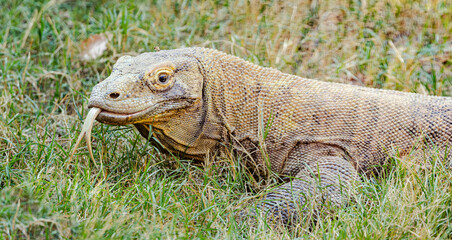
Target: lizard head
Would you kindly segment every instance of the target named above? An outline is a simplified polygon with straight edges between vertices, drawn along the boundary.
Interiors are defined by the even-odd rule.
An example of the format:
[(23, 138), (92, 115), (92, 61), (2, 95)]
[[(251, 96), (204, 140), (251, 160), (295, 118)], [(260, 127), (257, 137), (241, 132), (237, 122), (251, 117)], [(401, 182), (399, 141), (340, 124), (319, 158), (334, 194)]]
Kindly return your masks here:
[(114, 66), (111, 75), (106, 79), (95, 86), (92, 91), (88, 107), (91, 108), (99, 108), (100, 112), (96, 119), (101, 122), (116, 125), (137, 124), (141, 123), (146, 124), (151, 124), (156, 121), (164, 121), (175, 115), (194, 107), (201, 102), (202, 98), (203, 79), (203, 75), (200, 69), (199, 63), (195, 57), (186, 54), (182, 51), (174, 51), (169, 50), (142, 54), (135, 57), (127, 56), (121, 57)]

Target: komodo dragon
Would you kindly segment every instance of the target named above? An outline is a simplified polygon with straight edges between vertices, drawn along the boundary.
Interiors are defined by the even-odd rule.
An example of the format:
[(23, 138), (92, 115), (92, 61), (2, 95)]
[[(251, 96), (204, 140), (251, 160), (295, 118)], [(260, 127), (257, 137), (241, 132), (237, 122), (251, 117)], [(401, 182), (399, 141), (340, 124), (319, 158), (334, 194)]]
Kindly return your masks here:
[(255, 169), (270, 169), (271, 173), (293, 179), (269, 192), (258, 207), (275, 219), (286, 221), (297, 215), (295, 209), (307, 202), (306, 198), (321, 189), (321, 199), (327, 199), (335, 205), (340, 204), (344, 198), (341, 192), (343, 186), (349, 185), (385, 161), (392, 150), (402, 155), (417, 147), (433, 144), (444, 153), (445, 161), (450, 161), (449, 147), (452, 142), (452, 98), (427, 96), (412, 93), (366, 88), (357, 86), (313, 80), (283, 73), (275, 69), (261, 67), (216, 50), (201, 48), (184, 48), (172, 50), (144, 53), (135, 57), (123, 56), (116, 63), (110, 76), (93, 88), (89, 102), (90, 112), (78, 141), (86, 134), (88, 142), (91, 128), (94, 118), (103, 123), (118, 125), (134, 124), (145, 139), (152, 131), (152, 138), (170, 152), (176, 152), (193, 159), (204, 159), (209, 155), (224, 153), (229, 150), (246, 155), (250, 166)]

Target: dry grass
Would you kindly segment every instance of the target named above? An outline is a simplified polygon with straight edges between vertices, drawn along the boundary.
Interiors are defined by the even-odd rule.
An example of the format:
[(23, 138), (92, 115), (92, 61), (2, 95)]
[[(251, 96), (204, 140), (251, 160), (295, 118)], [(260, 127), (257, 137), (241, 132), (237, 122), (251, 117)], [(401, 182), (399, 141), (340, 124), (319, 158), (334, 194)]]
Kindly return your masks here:
[[(343, 0), (319, 1), (147, 1), (51, 1), (11, 0), (1, 2), (0, 37), (0, 238), (10, 239), (23, 238), (153, 238), (343, 238), (373, 239), (404, 238), (452, 238), (451, 172), (432, 156), (415, 153), (411, 156), (393, 159), (396, 164), (386, 170), (384, 177), (366, 179), (356, 198), (347, 206), (316, 220), (306, 220), (304, 225), (291, 229), (272, 229), (263, 221), (238, 224), (235, 218), (237, 211), (259, 191), (238, 164), (216, 163), (200, 168), (187, 161), (159, 154), (129, 127), (115, 127), (98, 124), (93, 129), (94, 151), (103, 164), (98, 169), (93, 165), (86, 150), (67, 168), (66, 163), (70, 149), (81, 127), (81, 118), (86, 115), (86, 103), (92, 86), (106, 77), (119, 56), (150, 51), (156, 46), (167, 49), (189, 46), (200, 46), (216, 48), (264, 66), (275, 67), (285, 72), (311, 78), (435, 95), (451, 96), (452, 89), (452, 2), (445, 0), (403, 1), (347, 1)], [(100, 58), (87, 62), (78, 57), (80, 42), (95, 33), (105, 33), (109, 38), (107, 50)]]

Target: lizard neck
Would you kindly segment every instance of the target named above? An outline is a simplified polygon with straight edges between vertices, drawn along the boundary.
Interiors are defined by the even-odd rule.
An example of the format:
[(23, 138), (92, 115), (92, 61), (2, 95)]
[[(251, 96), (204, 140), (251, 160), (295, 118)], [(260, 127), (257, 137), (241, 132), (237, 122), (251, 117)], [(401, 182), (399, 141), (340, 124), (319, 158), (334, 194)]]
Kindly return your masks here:
[(260, 81), (264, 68), (252, 64), (236, 57), (215, 51), (211, 51), (203, 62), (205, 64), (204, 69), (206, 78), (205, 89), (206, 102), (208, 105), (208, 120), (212, 123), (223, 126), (222, 131), (228, 134), (232, 134), (238, 137), (237, 133), (242, 132), (250, 134), (255, 132), (248, 128), (255, 128), (257, 124), (258, 109)]
[[(262, 165), (265, 153), (265, 144), (266, 132), (271, 126), (272, 117), (277, 112), (272, 112), (273, 108), (269, 103), (270, 98), (274, 98), (286, 92), (280, 90), (290, 88), (290, 83), (297, 80), (300, 81), (300, 78), (282, 73), (275, 69), (261, 67), (248, 62), (236, 57), (214, 51), (206, 58), (204, 69), (206, 81), (205, 85), (206, 103), (208, 107), (207, 123), (216, 126), (221, 126), (220, 136), (223, 143), (231, 143), (235, 150), (243, 152), (252, 158), (258, 165)], [(273, 169), (279, 164), (271, 164)]]

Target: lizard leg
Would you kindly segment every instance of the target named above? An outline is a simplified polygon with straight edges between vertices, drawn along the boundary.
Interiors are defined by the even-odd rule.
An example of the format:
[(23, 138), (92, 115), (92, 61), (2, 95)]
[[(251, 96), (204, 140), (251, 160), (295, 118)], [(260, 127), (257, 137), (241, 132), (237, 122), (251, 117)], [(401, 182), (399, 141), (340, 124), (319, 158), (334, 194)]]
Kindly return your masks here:
[(338, 206), (343, 203), (350, 190), (353, 182), (360, 179), (357, 172), (350, 162), (339, 156), (326, 156), (318, 158), (316, 162), (310, 164), (306, 164), (293, 180), (276, 188), (266, 195), (265, 199), (258, 207), (261, 212), (265, 213), (268, 220), (273, 221), (281, 221), (285, 223), (296, 221), (301, 213), (310, 207), (317, 208), (316, 204), (328, 202), (334, 205)]

